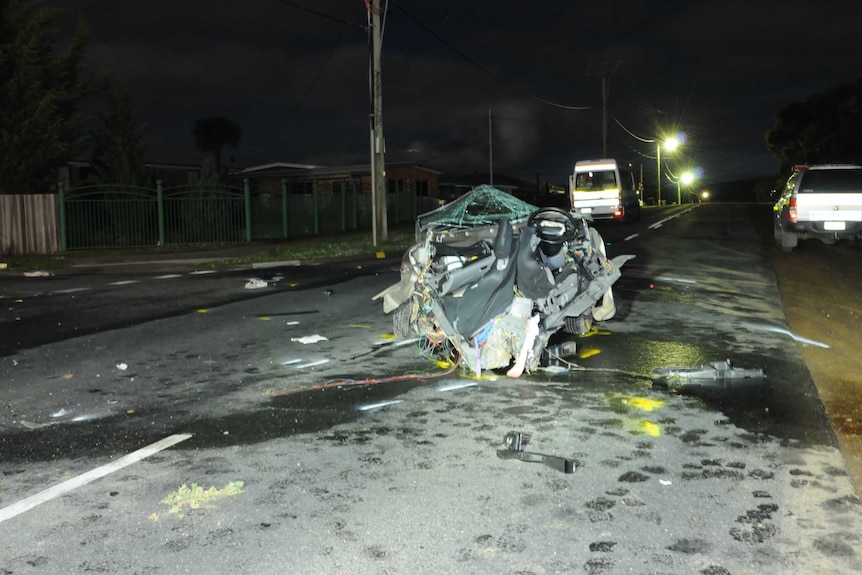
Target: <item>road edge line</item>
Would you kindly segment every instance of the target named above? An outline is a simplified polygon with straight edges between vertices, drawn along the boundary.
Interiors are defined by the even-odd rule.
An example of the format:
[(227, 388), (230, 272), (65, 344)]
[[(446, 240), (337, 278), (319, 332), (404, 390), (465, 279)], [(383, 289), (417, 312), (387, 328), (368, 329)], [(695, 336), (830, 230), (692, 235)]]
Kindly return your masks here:
[(174, 434), (111, 462), (49, 488), (6, 507), (0, 510), (0, 523), (12, 518), (33, 508), (40, 504), (64, 494), (146, 458), (192, 437), (192, 434)]

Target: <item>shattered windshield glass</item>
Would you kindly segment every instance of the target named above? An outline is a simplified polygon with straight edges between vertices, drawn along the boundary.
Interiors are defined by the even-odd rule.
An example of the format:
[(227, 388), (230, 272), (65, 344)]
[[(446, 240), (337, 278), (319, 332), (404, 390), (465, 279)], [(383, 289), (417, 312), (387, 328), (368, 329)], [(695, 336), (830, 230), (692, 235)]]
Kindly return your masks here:
[(417, 225), (420, 230), (438, 226), (458, 228), (470, 228), (491, 225), (504, 220), (518, 221), (527, 218), (539, 208), (490, 185), (481, 185), (459, 198), (437, 209), (418, 216)]

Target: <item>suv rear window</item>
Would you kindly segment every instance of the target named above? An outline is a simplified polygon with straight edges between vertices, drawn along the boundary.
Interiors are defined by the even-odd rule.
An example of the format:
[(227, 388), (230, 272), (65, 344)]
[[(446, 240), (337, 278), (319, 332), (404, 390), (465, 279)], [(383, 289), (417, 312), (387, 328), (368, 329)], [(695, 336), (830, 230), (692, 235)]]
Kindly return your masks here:
[(828, 170), (808, 170), (803, 172), (800, 187), (800, 192), (805, 193), (862, 193), (862, 169), (832, 169)]

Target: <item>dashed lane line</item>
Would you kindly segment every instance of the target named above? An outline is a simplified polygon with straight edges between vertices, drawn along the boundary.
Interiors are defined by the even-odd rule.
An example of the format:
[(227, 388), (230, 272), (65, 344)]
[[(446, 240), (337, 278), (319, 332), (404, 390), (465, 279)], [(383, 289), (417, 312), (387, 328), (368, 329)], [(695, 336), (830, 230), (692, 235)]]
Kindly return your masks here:
[(52, 294), (66, 294), (87, 291), (91, 289), (90, 287), (79, 287), (77, 288), (70, 288), (62, 290), (53, 291)]

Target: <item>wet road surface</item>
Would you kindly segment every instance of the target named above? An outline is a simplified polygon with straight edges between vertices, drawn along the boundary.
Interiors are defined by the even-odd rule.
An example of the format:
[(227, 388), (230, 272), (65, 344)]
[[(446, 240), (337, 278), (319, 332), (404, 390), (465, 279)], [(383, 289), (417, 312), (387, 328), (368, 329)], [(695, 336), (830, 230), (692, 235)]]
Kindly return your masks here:
[[(347, 280), (325, 295), (319, 287), (287, 291), (20, 351), (0, 362), (6, 400), (0, 424), (0, 509), (173, 433), (192, 433), (187, 440), (0, 523), (0, 564), (10, 573), (194, 573), (235, 571), (242, 573), (666, 573), (854, 573), (862, 569), (862, 510), (815, 388), (786, 323), (768, 253), (752, 223), (724, 206), (702, 206), (652, 229), (646, 220), (632, 239), (610, 237), (610, 255), (637, 253), (617, 286), (618, 317), (580, 341), (577, 367), (562, 373), (537, 373), (521, 379), (473, 379), (418, 358), (417, 347), (380, 345), (392, 327), (370, 296), (398, 278), (394, 271)], [(726, 359), (741, 367), (763, 367), (768, 377), (728, 382), (661, 381), (653, 370)], [(242, 493), (216, 498), (199, 508), (173, 510), (163, 501), (184, 484), (220, 488), (242, 480)], [(507, 457), (503, 437), (513, 430), (531, 435), (526, 451), (574, 461), (574, 473)], [(304, 345), (295, 339), (316, 333), (328, 339)], [(305, 390), (334, 380), (341, 386)], [(364, 385), (396, 375), (405, 379)]]

